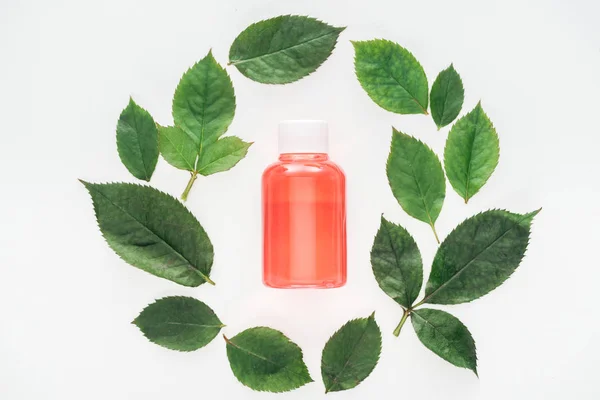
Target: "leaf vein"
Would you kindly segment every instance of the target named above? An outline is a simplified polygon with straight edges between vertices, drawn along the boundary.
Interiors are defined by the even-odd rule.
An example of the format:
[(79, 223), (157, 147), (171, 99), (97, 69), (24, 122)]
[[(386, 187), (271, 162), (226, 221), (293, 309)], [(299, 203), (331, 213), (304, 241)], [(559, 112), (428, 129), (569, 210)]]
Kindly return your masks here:
[(360, 343), (363, 339), (368, 329), (369, 320), (367, 320), (367, 325), (366, 323), (365, 328), (358, 339), (353, 346), (349, 356), (344, 365), (340, 371), (334, 378), (331, 385), (330, 386), (326, 388), (326, 392), (330, 391), (331, 388), (335, 386), (338, 382), (339, 377), (340, 377), (349, 364), (350, 360), (356, 349)]
[(308, 44), (330, 35), (336, 35), (337, 31), (331, 31), (324, 34), (318, 36), (298, 43), (288, 47), (256, 56), (241, 60), (237, 61), (231, 61), (230, 64), (233, 65), (238, 65), (246, 63), (257, 59), (261, 59), (265, 57), (270, 57), (280, 53), (284, 53), (289, 50), (298, 47)]
[(288, 372), (298, 376), (303, 379), (307, 378), (305, 376), (295, 371), (289, 369), (288, 366), (283, 366), (263, 356), (253, 352), (236, 344), (230, 340), (227, 340), (227, 343), (231, 345), (235, 348), (247, 354), (277, 366), (278, 368), (286, 370)]

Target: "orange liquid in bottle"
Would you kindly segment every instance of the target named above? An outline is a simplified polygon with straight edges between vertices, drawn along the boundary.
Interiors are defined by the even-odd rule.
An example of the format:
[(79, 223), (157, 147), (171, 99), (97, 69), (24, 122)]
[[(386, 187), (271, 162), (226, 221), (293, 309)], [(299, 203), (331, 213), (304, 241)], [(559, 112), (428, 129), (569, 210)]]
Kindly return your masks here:
[(264, 234), (263, 281), (268, 286), (278, 288), (293, 288), (306, 287), (329, 288), (343, 286), (346, 281), (346, 246), (345, 177), (341, 169), (334, 163), (329, 160), (327, 154), (281, 154), (278, 162), (265, 169), (262, 180)]

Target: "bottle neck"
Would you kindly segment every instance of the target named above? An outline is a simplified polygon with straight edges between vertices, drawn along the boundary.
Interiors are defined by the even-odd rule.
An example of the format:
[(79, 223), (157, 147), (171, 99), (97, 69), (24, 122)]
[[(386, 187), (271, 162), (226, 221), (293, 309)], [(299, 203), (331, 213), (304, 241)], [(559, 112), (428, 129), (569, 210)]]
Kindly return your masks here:
[(328, 153), (284, 153), (279, 155), (279, 160), (282, 161), (325, 161), (329, 160)]

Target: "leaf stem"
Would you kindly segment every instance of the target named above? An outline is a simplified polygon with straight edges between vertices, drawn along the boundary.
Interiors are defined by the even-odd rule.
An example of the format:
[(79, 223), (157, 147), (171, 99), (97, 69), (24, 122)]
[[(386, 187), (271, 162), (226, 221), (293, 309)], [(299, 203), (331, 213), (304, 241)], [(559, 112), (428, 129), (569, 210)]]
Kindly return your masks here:
[(436, 240), (439, 245), (440, 243), (440, 241), (434, 225), (432, 222), (430, 225), (432, 229)]
[(181, 198), (183, 201), (187, 201), (188, 196), (191, 189), (194, 183), (197, 178), (198, 172), (196, 171), (191, 171), (191, 176), (185, 189), (182, 195), (181, 194)]
[(393, 332), (394, 336), (398, 337), (402, 328), (405, 323), (407, 319), (410, 314), (411, 310), (407, 309), (404, 309), (404, 312), (402, 317), (398, 325)]
[(414, 309), (420, 306), (426, 302), (426, 299), (427, 301), (429, 297), (426, 297), (419, 302), (413, 306), (412, 307), (411, 309)]
[(206, 282), (214, 286), (216, 285), (214, 281), (212, 281), (209, 277), (204, 274), (200, 272), (198, 272), (199, 274), (205, 281)]

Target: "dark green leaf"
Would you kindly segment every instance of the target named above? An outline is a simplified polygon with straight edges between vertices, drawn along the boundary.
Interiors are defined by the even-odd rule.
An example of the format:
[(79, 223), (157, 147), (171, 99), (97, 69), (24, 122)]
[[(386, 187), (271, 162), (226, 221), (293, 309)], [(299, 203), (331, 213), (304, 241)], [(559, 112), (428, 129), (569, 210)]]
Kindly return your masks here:
[(172, 126), (166, 127), (159, 126), (159, 142), (160, 152), (165, 160), (174, 167), (192, 172), (195, 168), (195, 165), (198, 154), (198, 149), (192, 138), (182, 130), (180, 128)]
[(220, 172), (226, 171), (232, 168), (242, 159), (246, 156), (249, 148), (252, 144), (243, 141), (236, 136), (222, 138), (204, 148), (197, 163), (197, 172), (205, 176)]
[(449, 132), (444, 154), (444, 164), (449, 181), (457, 193), (467, 201), (480, 190), (492, 174), (499, 161), (499, 142), (497, 134), (492, 124), (479, 103), (475, 109), (457, 121)]
[(426, 347), (445, 360), (456, 366), (469, 369), (477, 375), (477, 360), (475, 343), (468, 329), (455, 317), (448, 313), (439, 310), (429, 309), (421, 309), (417, 310), (413, 310), (411, 316), (411, 321), (417, 335), (420, 340)]
[(130, 97), (130, 102), (121, 114), (117, 126), (117, 146), (120, 158), (123, 163), (133, 176), (142, 180), (149, 181), (153, 173), (157, 163), (159, 151), (158, 146), (158, 137), (156, 125), (151, 115), (144, 109), (139, 106)]
[(207, 56), (193, 66), (183, 75), (176, 89), (173, 101), (173, 117), (176, 125), (184, 130), (194, 142), (199, 154), (205, 146), (214, 142), (225, 133), (233, 119), (236, 109), (234, 90), (230, 79), (227, 73), (216, 61), (210, 51)]
[(433, 229), (437, 239), (434, 224), (441, 210), (445, 196), (445, 178), (440, 161), (433, 151), (422, 142), (393, 128), (393, 134), (390, 154), (387, 163), (387, 174), (390, 186), (394, 195), (403, 209), (413, 217), (429, 224)]
[(160, 299), (146, 307), (133, 322), (151, 342), (172, 350), (185, 351), (193, 351), (203, 347), (212, 341), (224, 325), (215, 314), (213, 310), (204, 303), (191, 297), (173, 296)]
[(109, 246), (127, 263), (155, 275), (172, 281), (182, 285), (195, 287), (205, 282), (213, 283), (209, 277), (213, 260), (213, 247), (208, 236), (196, 218), (176, 199), (151, 187), (124, 183), (94, 184), (82, 181), (91, 194), (98, 223), (101, 231)]
[(357, 77), (363, 88), (374, 102), (386, 110), (401, 114), (427, 114), (428, 100), (428, 83), (424, 70), (420, 64), (410, 52), (396, 43), (386, 40), (376, 39), (376, 40), (353, 42), (355, 50), (355, 68)]
[(330, 55), (334, 48), (339, 34), (346, 28), (338, 28), (331, 26), (316, 19), (304, 16), (285, 15), (258, 22), (249, 26), (234, 40), (229, 53), (229, 64), (234, 65), (243, 75), (257, 82), (273, 84), (283, 84), (296, 81), (315, 71)]
[(421, 254), (412, 236), (402, 227), (387, 221), (382, 215), (380, 227), (375, 238), (371, 253), (371, 263), (376, 280), (383, 291), (398, 303), (409, 309), (419, 294), (422, 284), (423, 274)]
[(432, 86), (430, 98), (431, 104), (431, 113), (438, 129), (451, 123), (459, 114), (463, 104), (464, 98), (464, 90), (461, 78), (451, 64), (448, 68), (440, 72)]
[(272, 392), (283, 392), (295, 389), (313, 381), (303, 360), (302, 350), (279, 331), (265, 327), (256, 327), (245, 330), (231, 339), (225, 338), (227, 345), (227, 355), (233, 372), (237, 379), (243, 384), (254, 390)]
[(352, 320), (341, 327), (329, 340), (323, 349), (321, 367), (322, 376), (326, 392), (341, 391), (354, 388), (370, 375), (377, 364), (381, 351), (382, 340), (380, 330), (372, 313), (371, 317)]
[(503, 283), (515, 270), (523, 258), (529, 239), (531, 222), (539, 210), (524, 215), (516, 214), (501, 210), (489, 210), (464, 221), (450, 233), (440, 246), (434, 259), (431, 272), (426, 287), (424, 302), (438, 304), (457, 304), (471, 301), (488, 293)]

